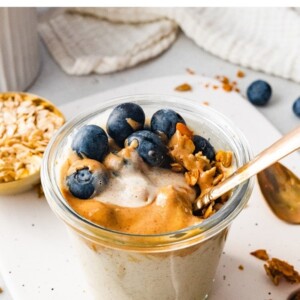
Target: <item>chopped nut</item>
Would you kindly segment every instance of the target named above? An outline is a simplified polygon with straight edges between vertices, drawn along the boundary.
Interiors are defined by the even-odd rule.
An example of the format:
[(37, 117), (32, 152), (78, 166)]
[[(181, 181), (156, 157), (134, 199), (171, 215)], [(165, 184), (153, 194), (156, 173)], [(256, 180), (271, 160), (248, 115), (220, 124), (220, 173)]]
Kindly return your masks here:
[(218, 151), (216, 154), (216, 160), (217, 162), (221, 162), (222, 165), (226, 168), (230, 167), (232, 163), (232, 152), (228, 151)]
[(267, 251), (263, 249), (259, 249), (257, 250), (250, 253), (250, 254), (254, 256), (259, 259), (266, 261), (269, 259), (269, 256), (267, 252), (265, 252)]
[(183, 135), (185, 135), (191, 139), (192, 139), (193, 135), (193, 131), (190, 130), (185, 124), (181, 123), (177, 123), (176, 126), (176, 130), (177, 130)]
[(209, 217), (214, 213), (213, 206), (214, 203), (211, 203), (205, 211), (203, 218), (205, 219)]
[(231, 92), (233, 88), (230, 84), (223, 84), (222, 88), (223, 86), (223, 90), (225, 90), (227, 92)]
[(178, 91), (182, 92), (191, 91), (192, 89), (192, 87), (187, 83), (183, 83), (185, 84), (182, 84), (176, 87), (175, 90)]
[(171, 168), (173, 172), (175, 172), (179, 173), (184, 171), (185, 170), (183, 166), (181, 164), (177, 163), (171, 163)]
[(239, 70), (238, 71), (236, 75), (237, 77), (241, 78), (245, 77), (245, 73), (243, 71)]
[(298, 272), (294, 269), (294, 267), (286, 262), (276, 258), (272, 258), (270, 261), (269, 259), (265, 265), (264, 263), (264, 267), (267, 274), (275, 285), (279, 285), (281, 278), (284, 278), (287, 282), (292, 283), (300, 283), (300, 276)]
[(198, 169), (192, 169), (192, 170), (185, 173), (185, 178), (187, 183), (191, 186), (197, 185), (195, 184), (197, 183), (200, 173)]

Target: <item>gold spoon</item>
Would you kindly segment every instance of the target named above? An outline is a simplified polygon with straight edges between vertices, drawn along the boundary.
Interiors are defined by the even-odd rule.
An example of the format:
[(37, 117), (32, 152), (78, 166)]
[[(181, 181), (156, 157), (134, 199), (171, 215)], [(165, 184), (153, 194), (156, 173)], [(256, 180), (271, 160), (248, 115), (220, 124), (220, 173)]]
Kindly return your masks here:
[[(231, 175), (223, 181), (214, 187), (208, 192), (197, 199), (194, 205), (194, 210), (200, 210), (207, 206), (222, 195), (229, 191), (241, 183), (265, 169), (279, 160), (284, 157), (300, 148), (300, 126), (283, 137), (266, 149), (256, 156), (250, 161), (243, 166), (238, 169)], [(297, 193), (294, 194), (297, 196)]]
[(261, 172), (257, 174), (258, 182), (264, 197), (274, 213), (281, 219), (289, 223), (300, 224), (300, 180), (297, 176), (284, 166), (277, 162)]

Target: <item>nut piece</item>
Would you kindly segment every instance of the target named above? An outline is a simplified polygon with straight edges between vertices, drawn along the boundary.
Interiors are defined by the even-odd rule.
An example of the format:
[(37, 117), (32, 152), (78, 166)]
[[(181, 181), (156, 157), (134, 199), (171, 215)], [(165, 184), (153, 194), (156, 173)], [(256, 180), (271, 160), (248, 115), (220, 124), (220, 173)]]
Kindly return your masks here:
[(280, 283), (280, 279), (283, 278), (288, 282), (291, 283), (300, 283), (300, 276), (298, 272), (294, 269), (294, 267), (286, 262), (276, 258), (272, 258), (271, 260), (268, 260), (264, 267), (267, 274), (275, 285), (277, 285)]
[(232, 163), (232, 152), (228, 151), (218, 151), (216, 154), (216, 161), (219, 162), (226, 168), (230, 167)]
[(183, 83), (185, 84), (182, 84), (176, 87), (175, 90), (178, 91), (182, 92), (191, 91), (192, 89), (192, 87), (187, 83)]
[(0, 183), (13, 181), (21, 179), (31, 175), (39, 171), (43, 153), (50, 139), (56, 131), (64, 122), (63, 116), (57, 113), (54, 107), (45, 101), (26, 94), (10, 93), (0, 95)]
[(267, 252), (265, 252), (267, 251), (263, 249), (259, 249), (257, 250), (250, 253), (250, 254), (254, 256), (259, 259), (266, 261), (269, 259), (269, 256)]

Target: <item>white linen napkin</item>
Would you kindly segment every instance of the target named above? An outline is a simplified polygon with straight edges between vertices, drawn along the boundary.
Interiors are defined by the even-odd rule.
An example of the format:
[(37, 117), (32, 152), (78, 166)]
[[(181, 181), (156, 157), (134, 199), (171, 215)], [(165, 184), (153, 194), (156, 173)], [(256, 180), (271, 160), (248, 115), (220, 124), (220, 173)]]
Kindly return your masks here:
[(39, 31), (52, 55), (66, 73), (81, 75), (93, 72), (100, 73), (107, 73), (127, 68), (157, 55), (168, 48), (176, 39), (177, 26), (200, 47), (219, 57), (239, 65), (300, 82), (300, 14), (298, 10), (289, 8), (76, 8), (63, 10), (60, 13), (40, 22)]

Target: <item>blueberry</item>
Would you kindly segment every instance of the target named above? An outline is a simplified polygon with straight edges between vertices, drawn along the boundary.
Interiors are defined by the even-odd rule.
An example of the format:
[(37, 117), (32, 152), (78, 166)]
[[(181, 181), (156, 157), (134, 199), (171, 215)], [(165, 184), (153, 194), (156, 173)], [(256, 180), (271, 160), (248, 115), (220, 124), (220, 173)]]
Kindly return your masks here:
[(82, 158), (87, 158), (94, 159), (101, 162), (108, 151), (108, 139), (107, 135), (104, 130), (100, 127), (96, 125), (85, 125), (79, 129), (74, 138), (71, 146), (74, 151)]
[[(108, 174), (105, 168), (101, 164), (100, 167), (95, 167), (96, 164), (91, 163), (94, 167), (89, 167), (88, 164), (85, 164), (79, 160), (79, 164), (76, 164), (81, 168), (71, 167), (72, 172), (71, 175), (67, 176), (67, 185), (72, 195), (78, 198), (83, 199), (88, 199), (104, 190), (107, 184), (109, 179)], [(88, 162), (93, 160), (84, 160)]]
[(150, 131), (146, 130), (141, 130), (130, 135), (126, 141), (126, 145), (130, 146), (134, 141), (137, 141), (137, 145), (134, 145), (140, 157), (142, 157), (145, 162), (152, 166), (159, 167), (166, 167), (169, 162), (168, 152), (168, 148), (164, 145), (160, 138), (154, 133)]
[(195, 150), (194, 153), (201, 151), (204, 156), (205, 156), (211, 161), (215, 159), (215, 151), (213, 147), (208, 140), (198, 135), (194, 135), (193, 137), (193, 141), (195, 146)]
[(111, 138), (121, 147), (123, 148), (125, 139), (134, 132), (143, 129), (144, 124), (145, 120), (145, 115), (143, 109), (138, 105), (134, 103), (122, 103), (114, 108), (109, 117), (107, 123), (107, 131)]
[(154, 113), (154, 114), (151, 119), (151, 130), (156, 133), (161, 135), (162, 133), (166, 135), (169, 140), (175, 132), (176, 130), (176, 125), (177, 123), (181, 123), (186, 124), (183, 118), (177, 113), (174, 110), (170, 109), (161, 109)]
[(266, 82), (262, 80), (258, 80), (253, 82), (252, 82), (248, 88), (247, 89), (247, 96), (250, 102), (255, 105), (262, 106), (266, 104), (269, 100), (271, 98), (272, 90), (270, 85)]
[(300, 117), (300, 96), (298, 99), (297, 98), (293, 104), (293, 112), (294, 112), (296, 116)]

